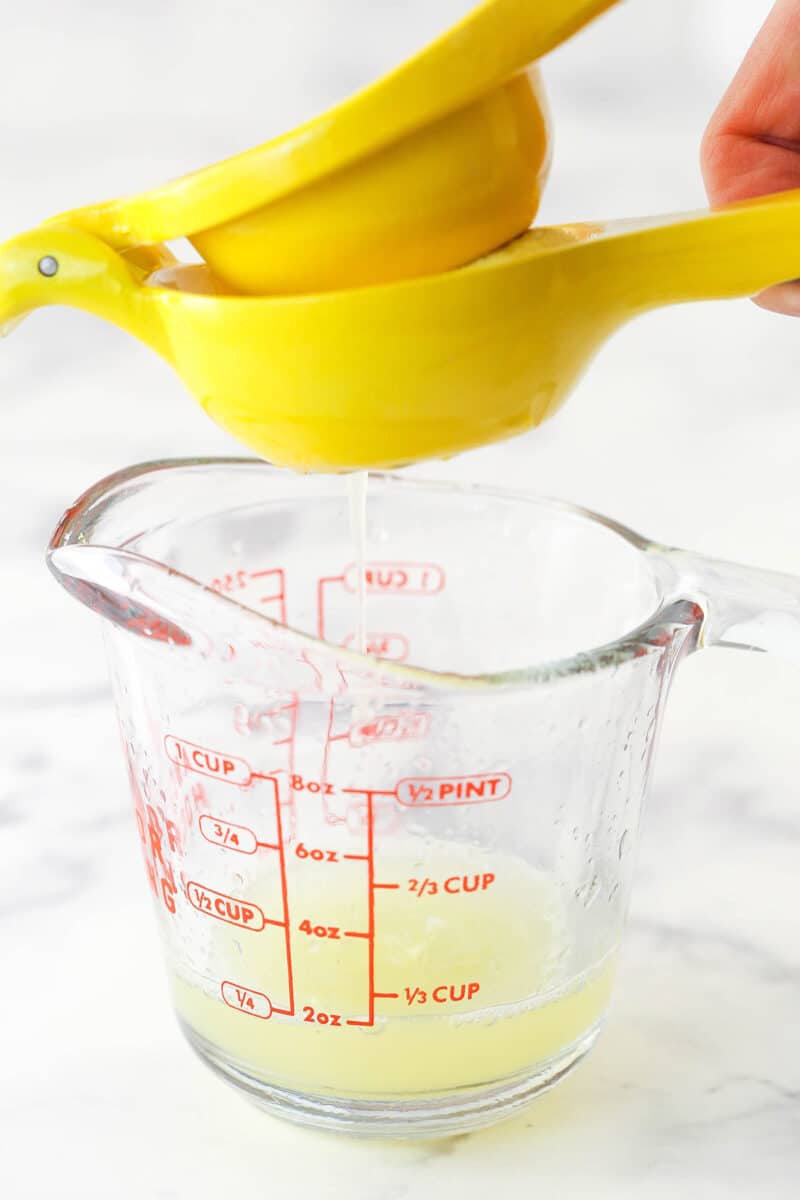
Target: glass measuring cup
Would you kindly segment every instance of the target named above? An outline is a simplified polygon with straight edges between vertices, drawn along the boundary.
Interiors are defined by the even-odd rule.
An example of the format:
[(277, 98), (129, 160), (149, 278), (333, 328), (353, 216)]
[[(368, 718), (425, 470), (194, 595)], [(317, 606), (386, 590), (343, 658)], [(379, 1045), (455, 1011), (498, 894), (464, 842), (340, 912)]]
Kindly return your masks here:
[(708, 642), (799, 653), (800, 581), (660, 547), (584, 510), (514, 494), (381, 476), (371, 479), (367, 506), (366, 621), (369, 658), (354, 652), (357, 586), (345, 490), (339, 478), (289, 476), (255, 460), (154, 463), (120, 472), (93, 487), (68, 510), (50, 542), (49, 566), (69, 591), (104, 618), (114, 690), (142, 845), (178, 1016), (192, 1047), (219, 1073), (269, 1110), (298, 1121), (361, 1134), (408, 1135), (455, 1132), (501, 1119), (563, 1076), (593, 1045), (607, 1007), (630, 888), (637, 828), (663, 705), (675, 665), (683, 655)]

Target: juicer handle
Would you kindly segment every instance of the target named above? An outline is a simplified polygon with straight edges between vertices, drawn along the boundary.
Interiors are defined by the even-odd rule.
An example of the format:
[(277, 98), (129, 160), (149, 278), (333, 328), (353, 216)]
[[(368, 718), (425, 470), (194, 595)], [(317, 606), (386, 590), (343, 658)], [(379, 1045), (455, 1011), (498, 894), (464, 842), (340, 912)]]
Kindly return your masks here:
[(703, 608), (705, 617), (699, 645), (732, 647), (776, 654), (800, 666), (800, 577), (708, 558), (685, 550), (657, 549), (657, 556), (675, 572), (679, 583)]
[(648, 219), (607, 222), (599, 235), (583, 247), (599, 283), (615, 295), (619, 308), (631, 315), (664, 305), (697, 300), (723, 299), (754, 295), (767, 287), (800, 277), (800, 188), (696, 213)]

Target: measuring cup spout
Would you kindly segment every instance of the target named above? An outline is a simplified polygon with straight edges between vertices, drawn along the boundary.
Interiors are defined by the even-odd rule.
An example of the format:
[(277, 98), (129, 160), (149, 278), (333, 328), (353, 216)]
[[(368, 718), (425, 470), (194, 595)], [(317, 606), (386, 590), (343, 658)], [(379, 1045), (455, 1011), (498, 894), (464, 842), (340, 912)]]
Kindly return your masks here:
[(208, 604), (224, 600), (197, 582), (162, 564), (123, 550), (83, 544), (71, 545), (51, 545), (48, 554), (48, 566), (56, 578), (68, 592), (85, 605), (117, 626), (156, 642), (200, 650), (207, 655), (213, 648), (213, 637), (209, 634)]
[(682, 585), (703, 607), (705, 618), (699, 640), (701, 646), (724, 646), (778, 654), (800, 666), (800, 578), (793, 576), (708, 558), (686, 550), (657, 550), (659, 557), (677, 573)]
[[(67, 592), (114, 627), (169, 652), (168, 664), (177, 650), (187, 667), (193, 656), (201, 668), (223, 668), (262, 687), (265, 674), (293, 692), (326, 691), (333, 696), (345, 688), (340, 659), (351, 660), (363, 665), (360, 655), (340, 647), (331, 647), (242, 603), (180, 569), (136, 551), (129, 526), (116, 528), (125, 545), (102, 544), (103, 535), (114, 535), (105, 527), (114, 504), (103, 504), (115, 492), (124, 494), (128, 484), (140, 495), (139, 504), (146, 505), (136, 484), (142, 470), (134, 468), (98, 485), (67, 510), (53, 536), (47, 552), (48, 568)], [(373, 685), (381, 684), (378, 668), (362, 675)]]
[(315, 645), (315, 641), (216, 588), (195, 561), (170, 557), (170, 540), (140, 543), (147, 534), (181, 524), (176, 514), (176, 496), (196, 517), (240, 495), (240, 480), (254, 465), (246, 460), (231, 460), (238, 468), (226, 481), (216, 474), (216, 487), (209, 488), (209, 476), (214, 474), (213, 464), (199, 459), (182, 470), (173, 462), (152, 463), (120, 471), (90, 488), (67, 509), (52, 536), (47, 553), (48, 569), (71, 595), (125, 634), (158, 646), (189, 663), (193, 655), (210, 665), (236, 663), (236, 669), (261, 680), (266, 669), (289, 685), (325, 674), (327, 647)]

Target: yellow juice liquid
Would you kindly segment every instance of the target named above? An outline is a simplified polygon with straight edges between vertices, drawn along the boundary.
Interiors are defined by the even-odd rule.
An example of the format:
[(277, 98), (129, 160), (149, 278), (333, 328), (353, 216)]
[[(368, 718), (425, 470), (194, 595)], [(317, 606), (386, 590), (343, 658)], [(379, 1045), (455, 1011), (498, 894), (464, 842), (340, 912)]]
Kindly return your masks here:
[[(361, 935), (367, 927), (363, 864), (355, 864), (344, 880), (342, 870), (290, 859), (289, 894), (295, 900), (291, 936), (295, 1015), (258, 1016), (245, 1002), (246, 989), (257, 989), (279, 1008), (287, 979), (284, 930), (255, 934), (222, 928), (214, 934), (214, 975), (193, 979), (172, 975), (174, 1002), (183, 1022), (241, 1068), (270, 1083), (307, 1092), (368, 1097), (438, 1092), (495, 1082), (536, 1070), (566, 1053), (597, 1025), (607, 1006), (613, 975), (612, 953), (578, 976), (569, 968), (570, 941), (566, 913), (552, 880), (512, 855), (474, 853), (463, 846), (456, 852), (408, 855), (380, 865), (383, 877), (402, 880), (402, 887), (374, 891), (373, 1011), (369, 1002), (370, 942)], [(228, 983), (228, 1004), (221, 997), (219, 976), (241, 986), (238, 994)], [(251, 887), (247, 894), (258, 903), (258, 892)]]

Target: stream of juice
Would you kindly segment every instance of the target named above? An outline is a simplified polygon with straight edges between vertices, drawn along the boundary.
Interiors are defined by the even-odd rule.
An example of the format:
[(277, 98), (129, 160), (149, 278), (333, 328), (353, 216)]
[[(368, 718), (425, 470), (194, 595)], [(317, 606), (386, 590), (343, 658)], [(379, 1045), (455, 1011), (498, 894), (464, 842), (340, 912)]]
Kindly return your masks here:
[(366, 588), (365, 567), (366, 545), (366, 508), (368, 481), (368, 472), (356, 472), (348, 475), (348, 488), (350, 527), (356, 573), (356, 634), (355, 647), (361, 654), (366, 653)]
[[(175, 1005), (183, 1022), (244, 1070), (275, 1085), (337, 1095), (423, 1094), (495, 1082), (540, 1069), (566, 1055), (596, 1028), (607, 1006), (613, 972), (613, 951), (579, 970), (572, 960), (569, 916), (553, 879), (515, 856), (496, 852), (489, 857), (467, 846), (421, 846), (410, 841), (379, 864), (383, 876), (403, 880), (403, 887), (376, 893), (374, 917), (374, 1026), (363, 1027), (369, 1008), (368, 948), (361, 936), (347, 937), (344, 931), (364, 929), (366, 904), (363, 868), (340, 876), (335, 868), (323, 891), (319, 880), (322, 867), (290, 861), (289, 888), (297, 914), (314, 913), (318, 932), (304, 933), (295, 920), (291, 948), (296, 1014), (261, 1019), (220, 999), (219, 978), (230, 980), (269, 996), (276, 1008), (286, 999), (286, 961), (282, 930), (246, 934), (221, 925), (208, 952), (209, 975), (172, 978)], [(440, 882), (435, 894), (420, 894), (421, 879)], [(259, 889), (254, 879), (247, 894), (258, 903)], [(445, 878), (457, 891), (444, 890)]]

